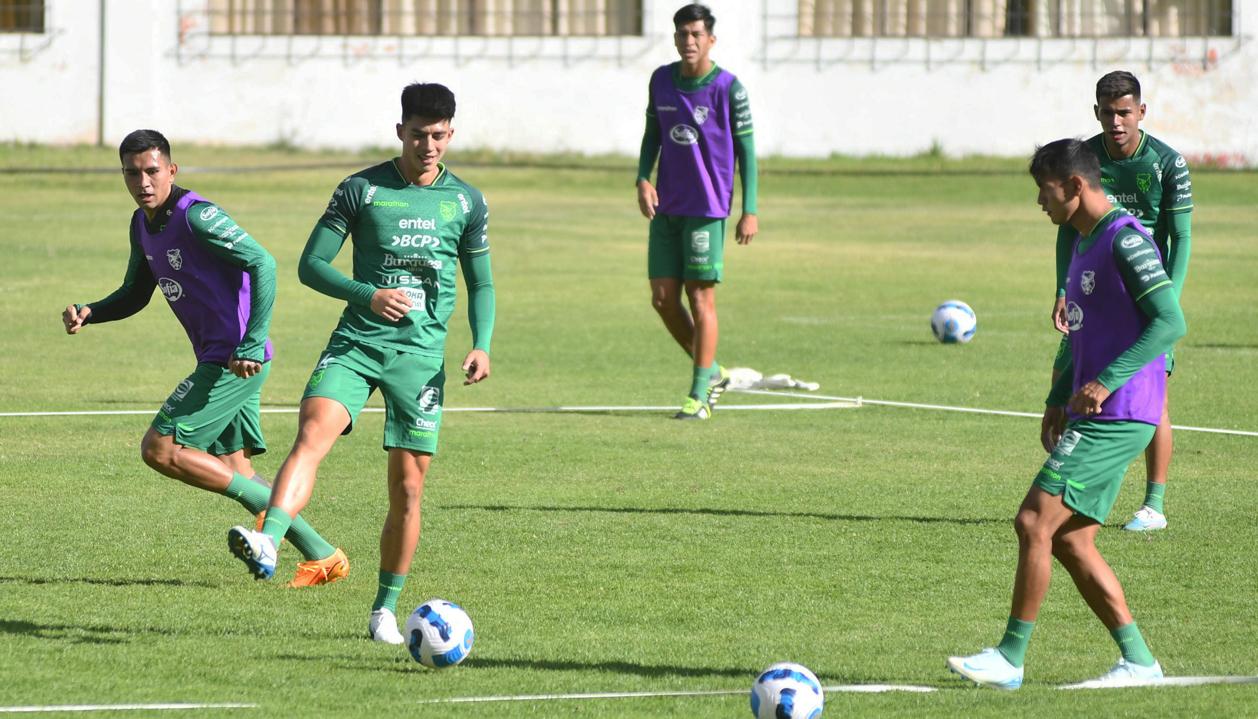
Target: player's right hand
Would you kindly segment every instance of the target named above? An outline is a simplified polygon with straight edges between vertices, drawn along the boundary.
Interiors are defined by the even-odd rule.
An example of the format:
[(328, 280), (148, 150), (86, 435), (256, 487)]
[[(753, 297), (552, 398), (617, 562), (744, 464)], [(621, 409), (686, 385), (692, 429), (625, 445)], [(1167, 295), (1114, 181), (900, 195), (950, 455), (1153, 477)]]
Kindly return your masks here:
[(643, 179), (638, 181), (637, 186), (638, 203), (641, 213), (648, 219), (653, 219), (659, 202), (657, 191), (654, 187), (648, 180)]
[(1069, 322), (1066, 307), (1066, 301), (1064, 297), (1058, 297), (1055, 301), (1052, 311), (1051, 318), (1055, 329), (1063, 334), (1069, 334)]
[(370, 307), (374, 313), (388, 320), (396, 322), (403, 318), (411, 310), (412, 302), (409, 296), (402, 289), (377, 289), (372, 296)]
[(88, 318), (91, 314), (91, 308), (87, 306), (78, 309), (73, 305), (68, 305), (63, 312), (62, 318), (66, 333), (72, 335), (78, 333)]

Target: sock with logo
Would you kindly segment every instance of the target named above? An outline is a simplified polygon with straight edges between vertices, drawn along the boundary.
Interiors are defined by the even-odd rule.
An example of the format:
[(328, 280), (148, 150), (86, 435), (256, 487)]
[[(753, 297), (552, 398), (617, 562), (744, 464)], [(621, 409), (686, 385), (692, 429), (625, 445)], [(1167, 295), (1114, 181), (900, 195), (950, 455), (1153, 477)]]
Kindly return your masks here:
[(293, 522), (293, 518), (288, 515), (284, 510), (278, 507), (269, 507), (266, 511), (266, 515), (262, 529), (262, 532), (270, 536), (276, 548), (280, 547), (280, 541), (288, 531)]
[(1149, 480), (1146, 484), (1146, 492), (1143, 505), (1151, 508), (1160, 513), (1164, 513), (1164, 496), (1166, 487), (1165, 483), (1156, 483)]
[(712, 367), (693, 367), (692, 384), (689, 395), (693, 398), (698, 399), (706, 399), (708, 391), (708, 386), (712, 373), (716, 367), (714, 363)]
[(385, 608), (396, 614), (396, 604), (406, 580), (406, 574), (396, 574), (380, 570), (378, 574), (378, 580), (379, 584), (377, 594), (372, 606), (372, 611)]
[(1135, 622), (1134, 621), (1126, 625), (1110, 631), (1112, 636), (1118, 644), (1123, 657), (1127, 662), (1146, 667), (1153, 666), (1156, 662)]
[(1023, 667), (1025, 655), (1034, 626), (1034, 622), (1023, 621), (1010, 616), (1008, 620), (1006, 631), (997, 648), (1004, 657), (1015, 667)]

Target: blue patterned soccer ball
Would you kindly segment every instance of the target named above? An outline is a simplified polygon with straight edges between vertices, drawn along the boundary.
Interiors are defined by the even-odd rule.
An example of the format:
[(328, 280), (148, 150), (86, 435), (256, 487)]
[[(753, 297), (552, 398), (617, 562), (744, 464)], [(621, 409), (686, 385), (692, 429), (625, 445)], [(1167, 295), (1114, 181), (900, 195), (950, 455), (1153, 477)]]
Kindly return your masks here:
[(469, 616), (460, 606), (441, 599), (432, 599), (420, 605), (406, 620), (404, 633), (407, 647), (415, 660), (430, 668), (442, 668), (456, 665), (466, 658), (474, 643), (474, 630)]
[(752, 713), (759, 719), (815, 719), (822, 715), (824, 700), (822, 688), (816, 676), (807, 668), (798, 664), (783, 662), (768, 667), (756, 679), (751, 690), (750, 703)]
[(943, 343), (966, 343), (972, 339), (977, 329), (977, 321), (975, 313), (966, 303), (959, 300), (950, 300), (943, 303), (936, 308), (931, 318), (931, 328), (936, 339)]

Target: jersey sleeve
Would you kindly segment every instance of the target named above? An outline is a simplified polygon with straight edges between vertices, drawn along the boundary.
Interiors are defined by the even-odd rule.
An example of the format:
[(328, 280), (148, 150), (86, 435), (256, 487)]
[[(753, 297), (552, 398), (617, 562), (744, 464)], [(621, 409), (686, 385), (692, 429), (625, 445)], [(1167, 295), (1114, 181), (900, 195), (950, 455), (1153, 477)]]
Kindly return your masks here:
[(495, 316), (496, 297), (489, 256), (488, 227), (489, 210), (484, 196), (478, 193), (475, 198), (472, 212), (461, 236), (459, 246), (460, 266), (468, 296), (468, 319), (471, 329), (474, 348), (490, 352)]
[(211, 253), (223, 261), (248, 273), (250, 278), (250, 315), (240, 342), (233, 354), (233, 358), (263, 362), (276, 293), (276, 263), (272, 255), (222, 209), (211, 203), (199, 203), (192, 204), (186, 215), (194, 237), (207, 246)]
[(459, 254), (461, 258), (489, 252), (488, 231), (488, 219), (489, 213), (487, 203), (483, 195), (478, 193), (474, 196), (473, 207), (459, 241)]
[(298, 277), (302, 283), (320, 293), (358, 305), (369, 306), (376, 289), (370, 285), (348, 277), (331, 265), (353, 228), (358, 214), (364, 203), (364, 198), (369, 182), (356, 176), (352, 176), (342, 181), (334, 192), (323, 214), (313, 228), (298, 262)]
[(344, 237), (352, 232), (358, 214), (364, 205), (364, 199), (369, 187), (367, 180), (357, 176), (351, 176), (342, 181), (333, 194), (324, 213), (318, 221)]
[(1058, 227), (1055, 249), (1056, 284), (1056, 297), (1065, 297), (1066, 278), (1069, 268), (1073, 248), (1077, 233), (1069, 224), (1063, 224)]
[(645, 115), (645, 126), (640, 148), (637, 179), (635, 183), (644, 179), (649, 181), (661, 146), (661, 133), (657, 116), (655, 111), (653, 93), (648, 85), (648, 103)]
[(93, 311), (85, 324), (100, 323), (124, 319), (143, 309), (150, 301), (156, 288), (156, 282), (145, 258), (133, 225), (130, 236), (130, 253), (127, 266), (121, 286), (105, 298), (86, 304)]
[(754, 130), (747, 91), (738, 79), (734, 79), (730, 87), (731, 127), (733, 132), (734, 147), (742, 186), (742, 211), (746, 214), (756, 214), (758, 202), (758, 166), (756, 158), (754, 139)]
[(1192, 181), (1189, 168), (1186, 160), (1183, 156), (1173, 152), (1164, 158), (1164, 168), (1162, 178), (1162, 198), (1160, 211), (1168, 213), (1192, 212), (1193, 207)]
[(1170, 278), (1152, 240), (1140, 232), (1129, 227), (1120, 230), (1113, 240), (1112, 247), (1115, 261), (1129, 294), (1137, 302), (1152, 293), (1172, 285)]

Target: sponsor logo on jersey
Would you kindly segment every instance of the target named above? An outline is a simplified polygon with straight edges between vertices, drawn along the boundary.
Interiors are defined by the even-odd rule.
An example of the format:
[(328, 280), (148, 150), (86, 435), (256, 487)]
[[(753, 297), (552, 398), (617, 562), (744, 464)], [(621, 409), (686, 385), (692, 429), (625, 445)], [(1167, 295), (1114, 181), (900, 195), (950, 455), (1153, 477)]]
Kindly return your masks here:
[(438, 210), (442, 221), (447, 222), (453, 221), (457, 215), (458, 207), (455, 202), (447, 200), (443, 200), (439, 202)]
[(180, 248), (175, 248), (173, 249), (167, 249), (166, 256), (169, 263), (173, 270), (180, 271), (183, 265), (183, 262)]
[(200, 219), (203, 221), (208, 221), (215, 217), (219, 213), (219, 209), (215, 205), (210, 205), (202, 210), (199, 214)]
[(1111, 203), (1126, 206), (1135, 205), (1139, 200), (1139, 196), (1135, 193), (1116, 193), (1107, 196)]
[(377, 207), (387, 207), (404, 208), (409, 207), (409, 203), (400, 201), (381, 200), (383, 201), (372, 202), (372, 204)]
[(1152, 173), (1138, 173), (1136, 176), (1136, 180), (1137, 186), (1141, 192), (1149, 192), (1152, 177)]
[(471, 210), (470, 204), (467, 198), (463, 193), (459, 193), (458, 197), (462, 210), (463, 214), (469, 214)]
[(440, 238), (432, 235), (422, 234), (404, 234), (392, 236), (391, 246), (396, 247), (435, 248), (440, 247)]
[(1095, 274), (1093, 270), (1088, 270), (1081, 273), (1081, 289), (1085, 295), (1090, 295), (1095, 289)]
[(683, 124), (679, 124), (672, 127), (669, 132), (669, 137), (675, 144), (682, 145), (694, 145), (698, 143), (698, 132), (696, 128)]
[(1179, 180), (1183, 178), (1188, 176), (1189, 173), (1185, 170), (1186, 171), (1180, 172), (1173, 176), (1172, 180)]
[(374, 196), (377, 191), (378, 187), (374, 185), (370, 185), (367, 193), (364, 200), (364, 204), (372, 204)]
[(1179, 201), (1189, 199), (1192, 197), (1191, 193), (1178, 193), (1176, 196), (1176, 201)]
[(668, 111), (670, 112), (677, 111), (678, 108), (676, 106), (666, 105), (657, 105), (657, 111)]
[(1186, 159), (1182, 156), (1177, 156), (1176, 160), (1175, 160), (1174, 164), (1176, 168), (1182, 168), (1186, 167)]
[(417, 255), (409, 255), (400, 257), (390, 254), (386, 254), (383, 259), (383, 267), (388, 268), (405, 268), (409, 269), (420, 268), (429, 268), (439, 270), (443, 268), (443, 261), (438, 259), (434, 259)]
[(1152, 247), (1145, 246), (1145, 247), (1127, 256), (1129, 260), (1134, 260), (1134, 259), (1147, 254), (1151, 254), (1155, 251)]
[(1146, 272), (1160, 266), (1160, 261), (1156, 258), (1152, 258), (1133, 267), (1133, 271), (1138, 272)]
[(441, 402), (441, 397), (439, 388), (431, 386), (425, 386), (418, 397), (418, 406), (421, 413), (428, 414), (432, 414), (440, 410)]
[(703, 106), (697, 106), (692, 110), (692, 115), (697, 125), (701, 125), (704, 124), (708, 117), (710, 112), (710, 108)]
[(184, 399), (194, 386), (194, 382), (189, 379), (184, 379), (175, 389), (172, 394), (176, 399)]
[(747, 99), (747, 93), (745, 89), (740, 89), (734, 94), (734, 99), (738, 101), (742, 101)]
[[(691, 234), (691, 245), (693, 253), (704, 253), (708, 252), (710, 245), (710, 235), (709, 231), (704, 230), (702, 231), (696, 231)], [(699, 261), (696, 257), (696, 261)]]
[(1070, 456), (1082, 437), (1080, 433), (1075, 430), (1068, 430), (1063, 435), (1054, 449), (1054, 453), (1064, 456)]
[(1137, 236), (1130, 236), (1123, 239), (1120, 243), (1121, 247), (1125, 249), (1133, 249), (1139, 246), (1143, 243), (1143, 237)]
[(1077, 304), (1073, 302), (1069, 302), (1066, 307), (1068, 324), (1071, 331), (1077, 331), (1081, 329), (1083, 325), (1084, 315), (1082, 308)]
[(169, 278), (163, 277), (158, 279), (158, 285), (168, 302), (174, 303), (180, 299), (183, 295), (183, 289), (179, 282)]
[(1055, 471), (1060, 470), (1063, 464), (1060, 460), (1057, 460), (1050, 457), (1045, 463), (1049, 468)]
[(399, 229), (406, 230), (437, 230), (436, 220), (432, 218), (404, 218), (399, 220), (398, 225)]
[(1191, 182), (1186, 182), (1177, 184), (1175, 190), (1180, 191), (1191, 188)]
[[(411, 312), (422, 311), (425, 305), (427, 295), (424, 289), (420, 287), (409, 286), (405, 286), (400, 288), (407, 296), (411, 300), (412, 306)], [(418, 278), (407, 278), (414, 279), (418, 280)]]

